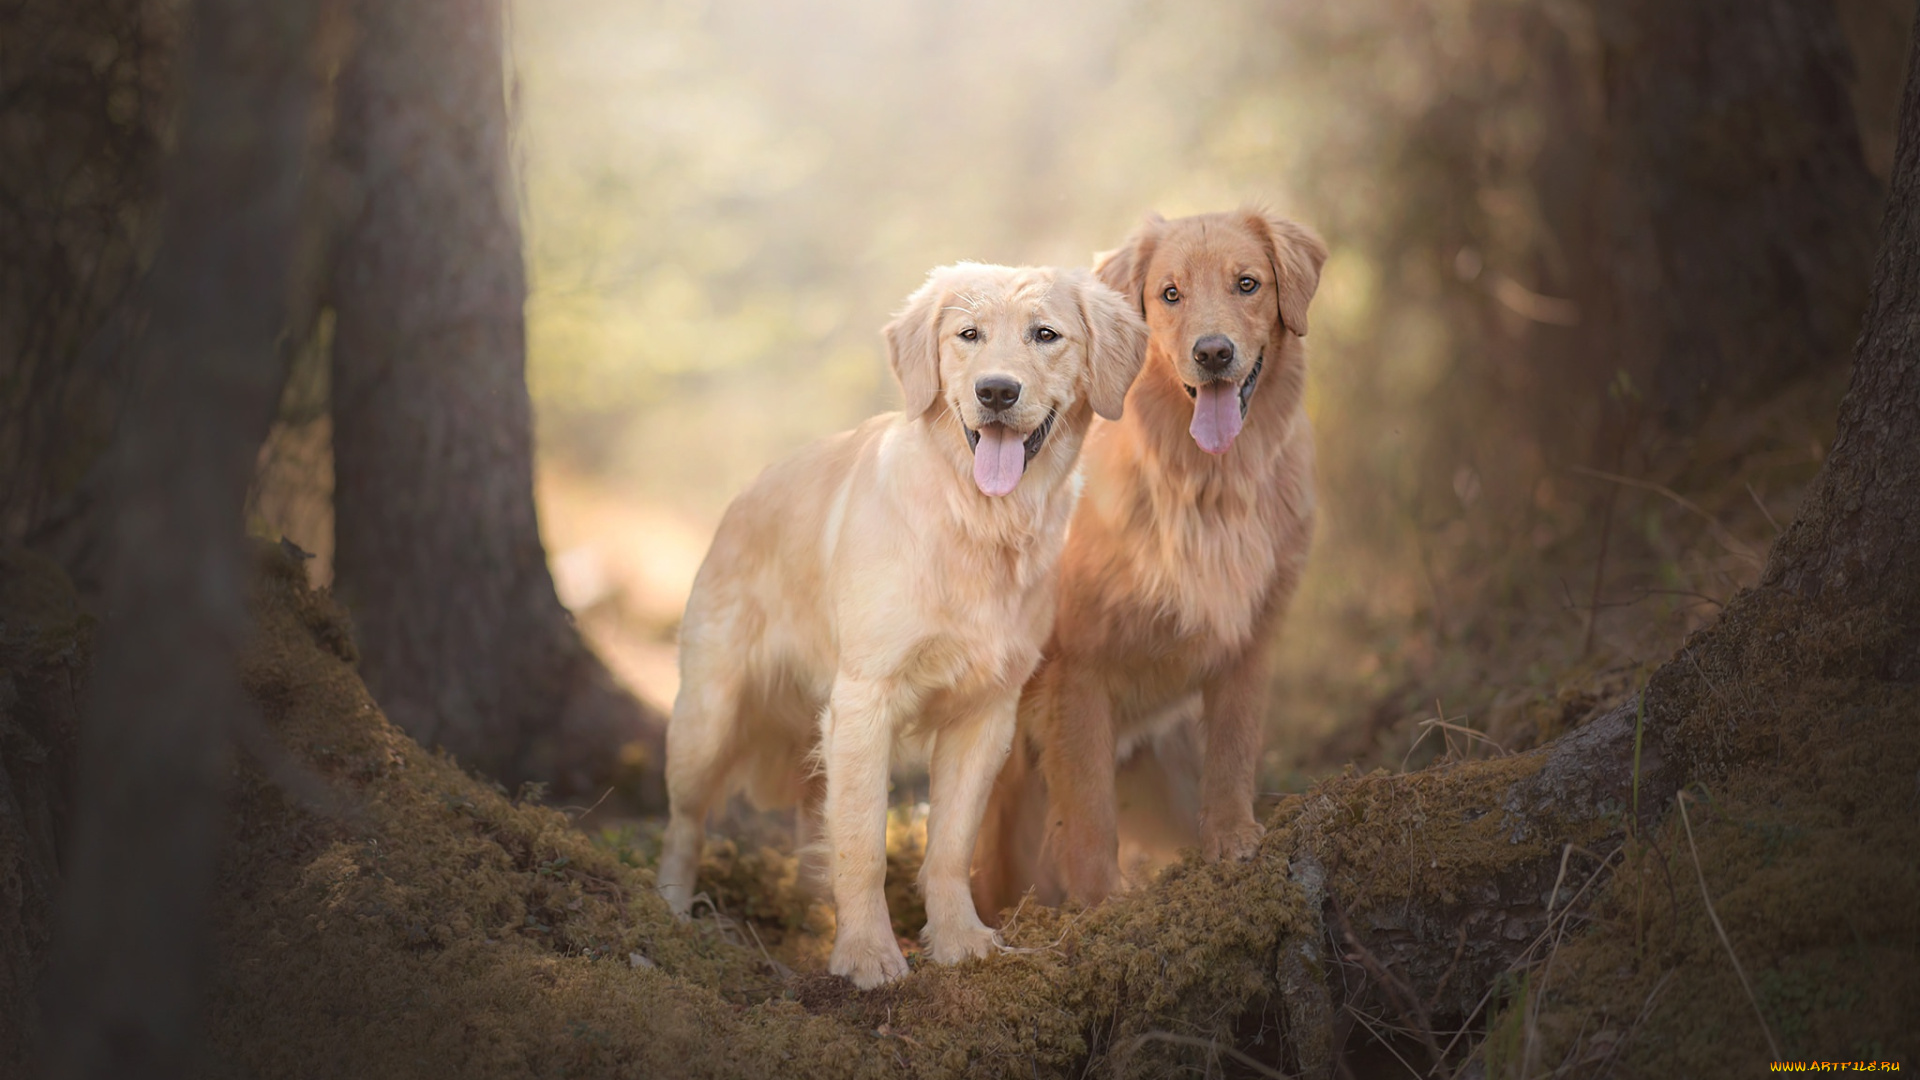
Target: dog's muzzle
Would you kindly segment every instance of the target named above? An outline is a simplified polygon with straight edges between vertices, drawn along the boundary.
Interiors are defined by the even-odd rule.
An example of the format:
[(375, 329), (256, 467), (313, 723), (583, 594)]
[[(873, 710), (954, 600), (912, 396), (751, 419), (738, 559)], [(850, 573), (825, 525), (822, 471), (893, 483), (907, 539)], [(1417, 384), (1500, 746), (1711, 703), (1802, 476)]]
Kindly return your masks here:
[[(1048, 414), (1041, 424), (1025, 437), (1023, 441), (1026, 463), (1030, 463), (1040, 451), (1049, 435), (1057, 417), (1057, 410), (1049, 409)], [(979, 431), (966, 425), (963, 420), (962, 426), (968, 440), (970, 450), (977, 451), (981, 436)]]
[[(1244, 420), (1250, 406), (1250, 402), (1264, 366), (1264, 350), (1257, 357), (1254, 365), (1239, 387), (1237, 396), (1241, 415)], [(1186, 384), (1182, 381), (1182, 386), (1190, 399), (1197, 399), (1198, 391), (1196, 387)]]

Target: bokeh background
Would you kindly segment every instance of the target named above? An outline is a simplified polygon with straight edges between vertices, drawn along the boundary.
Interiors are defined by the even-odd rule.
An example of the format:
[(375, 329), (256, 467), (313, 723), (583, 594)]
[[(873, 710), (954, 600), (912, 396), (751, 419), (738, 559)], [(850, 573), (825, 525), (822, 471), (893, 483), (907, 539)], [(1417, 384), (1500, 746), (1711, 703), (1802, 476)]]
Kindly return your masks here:
[[(469, 0), (15, 0), (0, 17), (0, 790), (0, 1062), (26, 1059), (46, 1001), (49, 1045), (185, 1056), (200, 1024), (229, 1071), (379, 1073), (471, 1057), (469, 1072), (735, 1069), (751, 1058), (802, 1068), (1161, 1072), (1238, 1048), (1302, 1074), (1322, 1028), (1356, 1076), (1427, 1054), (1438, 1068), (1716, 1074), (1748, 1054), (1898, 1059), (1915, 1001), (1911, 713), (1884, 662), (1908, 581), (1841, 582), (1821, 550), (1898, 568), (1896, 505), (1827, 513), (1871, 449), (1851, 439), (1801, 530), (1775, 545), (1827, 455), (1874, 264), (1914, 0), (1216, 0), (1212, 2)], [(663, 736), (681, 605), (723, 505), (767, 462), (894, 403), (876, 330), (929, 267), (958, 258), (1081, 264), (1141, 219), (1259, 202), (1319, 229), (1333, 250), (1312, 318), (1309, 409), (1318, 432), (1319, 541), (1277, 650), (1258, 812), (1327, 873), (1326, 905), (1300, 905), (1278, 862), (1222, 875), (1181, 873), (1090, 918), (1025, 908), (1008, 940), (1049, 958), (934, 976), (907, 994), (863, 999), (823, 972), (833, 916), (807, 889), (782, 815), (728, 812), (699, 874), (714, 913), (683, 926), (645, 898), (661, 829)], [(1122, 866), (1135, 877), (1178, 853), (1184, 798), (1172, 740), (1122, 767)], [(919, 930), (924, 778), (898, 773), (888, 816), (889, 907), (904, 938)], [(1630, 818), (1558, 767), (1449, 768), (1579, 732), (1557, 756), (1624, 779), (1632, 716)], [(1317, 1004), (1271, 961), (1314, 937), (1317, 908), (1344, 942)], [(1515, 832), (1472, 814), (1437, 829), (1432, 798), (1472, 803), (1527, 788)], [(1835, 587), (1813, 605), (1752, 584), (1771, 545), (1785, 573)], [(1135, 986), (1142, 949), (1168, 957), (1156, 987)], [(261, 635), (240, 655), (247, 578)], [(248, 556), (230, 529), (237, 509), (260, 542)]]
[[(1654, 305), (1622, 285), (1648, 221), (1618, 210), (1638, 167), (1616, 72), (1637, 48), (1606, 5), (1498, 0), (1012, 2), (546, 0), (511, 5), (509, 80), (531, 292), (527, 312), (542, 525), (560, 595), (610, 664), (644, 699), (665, 710), (675, 689), (673, 635), (688, 586), (723, 507), (768, 462), (896, 402), (877, 330), (930, 267), (958, 259), (1084, 265), (1151, 211), (1171, 216), (1258, 202), (1317, 228), (1333, 249), (1313, 310), (1308, 408), (1318, 431), (1323, 515), (1308, 575), (1279, 648), (1264, 789), (1291, 790), (1350, 763), (1398, 768), (1533, 745), (1626, 689), (1757, 572), (1760, 556), (1820, 463), (1844, 381), (1887, 164), (1910, 5), (1844, 0), (1827, 51), (1846, 72), (1846, 123), (1707, 152), (1682, 180), (1737, 201), (1769, 171), (1856, 145), (1870, 175), (1843, 221), (1812, 229), (1834, 297), (1807, 307), (1816, 326), (1773, 333), (1789, 362), (1723, 346), (1723, 368), (1697, 371), (1622, 316)], [(326, 508), (300, 496), (325, 469), (324, 385), (304, 418), (293, 405), (268, 455), (263, 516), (327, 558)], [(1714, 119), (1763, 133), (1789, 106), (1750, 86), (1752, 116)]]

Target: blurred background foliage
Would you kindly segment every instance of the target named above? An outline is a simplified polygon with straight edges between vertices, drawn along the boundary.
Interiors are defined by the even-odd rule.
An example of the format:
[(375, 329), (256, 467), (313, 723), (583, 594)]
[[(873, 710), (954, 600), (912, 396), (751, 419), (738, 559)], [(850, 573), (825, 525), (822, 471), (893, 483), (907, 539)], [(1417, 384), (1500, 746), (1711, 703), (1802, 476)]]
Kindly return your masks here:
[[(719, 510), (770, 460), (896, 402), (876, 330), (929, 267), (958, 259), (1084, 265), (1152, 210), (1170, 216), (1258, 201), (1321, 230), (1333, 250), (1313, 311), (1309, 411), (1318, 429), (1323, 517), (1310, 572), (1281, 646), (1269, 780), (1286, 786), (1347, 760), (1418, 764), (1446, 750), (1438, 737), (1402, 757), (1436, 711), (1515, 749), (1632, 682), (1635, 661), (1655, 660), (1741, 586), (1817, 466), (1843, 381), (1868, 251), (1831, 333), (1797, 369), (1707, 395), (1671, 391), (1660, 358), (1619, 332), (1598, 286), (1632, 224), (1604, 218), (1605, 164), (1621, 109), (1609, 91), (1607, 59), (1633, 47), (1619, 5), (1550, 0), (1126, 2), (684, 3), (572, 0), (513, 7), (513, 63), (531, 279), (529, 372), (539, 420), (542, 510), (562, 592), (647, 697), (670, 700), (672, 623)], [(1851, 0), (1838, 6), (1864, 158), (1884, 178), (1910, 10), (1897, 3)]]
[[(1448, 750), (1433, 719), (1474, 729), (1472, 753), (1531, 744), (1623, 689), (1743, 585), (1822, 457), (1850, 355), (1891, 144), (1912, 4), (1887, 0), (1703, 0), (1669, 11), (1648, 0), (1284, 0), (973, 1), (546, 0), (510, 5), (507, 62), (531, 291), (527, 311), (542, 526), (560, 594), (617, 672), (657, 706), (671, 702), (678, 612), (721, 509), (762, 467), (805, 442), (895, 404), (877, 330), (930, 267), (958, 259), (1084, 265), (1152, 210), (1169, 216), (1259, 202), (1319, 229), (1333, 249), (1313, 311), (1308, 408), (1318, 431), (1322, 518), (1310, 569), (1279, 648), (1269, 790), (1348, 763), (1416, 766)], [(166, 140), (163, 78), (174, 32), (171, 0), (33, 0), (18, 6), (23, 35), (0, 38), (0, 83), (7, 91), (0, 221), (16, 255), (0, 297), (0, 344), (16, 362), (0, 375), (0, 525), (57, 558), (85, 588), (94, 576), (81, 523), (98, 500), (88, 479), (124, 396), (112, 311), (151, 250), (141, 199)], [(328, 364), (333, 319), (324, 312), (293, 366), (254, 497), (253, 526), (314, 551), (313, 577), (327, 581), (333, 544)], [(1698, 311), (1662, 311), (1661, 254), (1697, 258), (1648, 207), (1671, 195), (1683, 220), (1751, 200), (1708, 269), (1728, 282)], [(1811, 112), (1839, 72), (1842, 114)], [(1791, 242), (1756, 250), (1739, 244), (1777, 226)], [(1674, 337), (1695, 313), (1711, 334)], [(1804, 53), (1812, 91), (1792, 78)], [(1702, 84), (1724, 97), (1685, 101)]]
[[(893, 404), (894, 394), (879, 353), (877, 327), (932, 266), (959, 259), (1085, 265), (1094, 249), (1113, 246), (1148, 209), (1175, 214), (1258, 198), (1306, 211), (1299, 190), (1321, 188), (1299, 145), (1324, 126), (1287, 76), (1299, 67), (1298, 43), (1276, 47), (1269, 12), (1244, 5), (1113, 4), (637, 4), (583, 3), (520, 5), (514, 11), (531, 264), (532, 376), (546, 450), (712, 512), (774, 456)], [(1366, 281), (1350, 273), (1329, 297)]]
[[(339, 290), (280, 344), (288, 378), (247, 506), (249, 528), (304, 548), (310, 579), (332, 581), (335, 417), (370, 404), (429, 447), (389, 509), (426, 510), (389, 535), (426, 554), (394, 576), (448, 585), (402, 605), (414, 628), (482, 627), (485, 647), (444, 650), (439, 668), (538, 682), (511, 734), (564, 731), (565, 683), (523, 678), (564, 638), (566, 676), (588, 669), (556, 594), (614, 672), (659, 710), (672, 702), (678, 614), (723, 506), (769, 461), (895, 403), (876, 331), (930, 267), (958, 259), (1083, 265), (1152, 210), (1169, 216), (1259, 202), (1319, 229), (1333, 250), (1313, 311), (1308, 409), (1318, 432), (1319, 538), (1278, 649), (1261, 790), (1269, 796), (1343, 769), (1407, 769), (1538, 745), (1618, 700), (1746, 584), (1822, 462), (1848, 371), (1893, 137), (1913, 0), (1245, 0), (781, 2), (739, 0), (509, 0), (505, 58), (517, 189), (492, 183), (493, 42), (447, 82), (408, 67), (491, 7), (425, 6), (445, 21), (385, 54), (390, 86), (449, 87), (407, 98), (437, 121), (385, 147), (402, 165), (377, 178), (342, 147), (374, 130), (368, 116), (320, 108), (306, 222), (349, 254), (391, 241), (427, 256), (358, 296), (417, 298), (428, 332), (388, 352), (333, 346), (356, 314)], [(103, 485), (124, 413), (161, 376), (128, 362), (147, 327), (161, 172), (175, 139), (180, 0), (13, 0), (0, 33), (0, 540), (52, 558), (97, 606), (118, 505)], [(547, 589), (527, 519), (514, 244), (459, 245), (489, 205), (524, 225), (529, 379), (537, 414), (536, 498), (554, 589)], [(310, 70), (335, 92), (405, 18), (397, 7), (328, 1)], [(791, 861), (739, 829), (716, 880), (727, 905), (755, 919), (790, 919)], [(1168, 855), (1167, 781), (1142, 754), (1121, 772), (1130, 869)], [(659, 822), (623, 820), (645, 801), (627, 790), (601, 816), (624, 861), (649, 858)], [(491, 350), (437, 315), (491, 279)], [(925, 821), (911, 778), (896, 793), (895, 855), (916, 857)], [(334, 386), (357, 359), (378, 375), (453, 376), (367, 396)], [(475, 608), (473, 595), (531, 578), (527, 604)], [(344, 436), (377, 475), (397, 443)], [(382, 182), (428, 198), (376, 219)], [(486, 721), (504, 695), (488, 689), (452, 713)], [(598, 752), (644, 779), (660, 755)], [(50, 806), (65, 798), (60, 765), (35, 780)], [(455, 476), (463, 457), (497, 467)]]

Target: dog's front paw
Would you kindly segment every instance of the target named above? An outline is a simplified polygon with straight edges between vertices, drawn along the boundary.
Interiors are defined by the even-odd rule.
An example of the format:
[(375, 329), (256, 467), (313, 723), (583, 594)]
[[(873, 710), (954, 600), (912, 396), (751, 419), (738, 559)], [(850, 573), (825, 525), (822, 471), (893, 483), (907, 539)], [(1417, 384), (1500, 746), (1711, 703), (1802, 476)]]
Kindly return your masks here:
[(850, 979), (859, 989), (868, 990), (905, 976), (908, 972), (907, 962), (898, 945), (891, 935), (849, 935), (841, 932), (836, 938), (829, 965), (829, 972)]
[(1217, 828), (1209, 822), (1202, 824), (1202, 851), (1209, 861), (1230, 860), (1247, 860), (1254, 856), (1265, 833), (1264, 827), (1249, 816)]
[(671, 913), (681, 922), (689, 921), (692, 902), (692, 891), (686, 885), (674, 883), (664, 883), (656, 888), (658, 893), (666, 903)]
[(1118, 889), (1121, 883), (1116, 842), (1111, 836), (1088, 835), (1089, 830), (1076, 830), (1063, 825), (1049, 830), (1041, 849), (1059, 853), (1057, 872), (1068, 901), (1089, 907), (1099, 904)]
[(992, 954), (1001, 944), (998, 934), (974, 917), (967, 924), (939, 927), (930, 922), (924, 934), (928, 954), (936, 963), (953, 964), (972, 958), (983, 958)]

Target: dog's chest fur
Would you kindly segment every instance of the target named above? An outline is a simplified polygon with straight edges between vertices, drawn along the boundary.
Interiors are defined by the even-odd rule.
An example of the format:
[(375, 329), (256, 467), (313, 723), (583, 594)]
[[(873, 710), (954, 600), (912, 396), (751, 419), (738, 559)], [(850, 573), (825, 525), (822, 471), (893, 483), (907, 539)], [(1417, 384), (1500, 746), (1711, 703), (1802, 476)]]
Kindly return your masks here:
[(1042, 527), (1020, 544), (972, 536), (958, 545), (966, 556), (956, 561), (961, 572), (922, 587), (920, 594), (922, 635), (904, 645), (897, 676), (927, 691), (924, 723), (938, 726), (947, 711), (965, 709), (981, 698), (1002, 696), (1022, 684), (1037, 664), (1052, 623), (1051, 580), (1062, 544), (1064, 513), (1059, 524)]
[(1094, 660), (1104, 672), (1122, 728), (1146, 721), (1246, 651), (1267, 631), (1275, 590), (1298, 579), (1304, 545), (1296, 542), (1312, 518), (1310, 435), (1302, 416), (1297, 429), (1275, 434), (1275, 450), (1254, 469), (1197, 470), (1170, 465), (1152, 454), (1102, 463), (1104, 475), (1091, 483), (1084, 518), (1105, 534), (1106, 565), (1074, 565), (1065, 600), (1073, 605), (1081, 658)]
[[(834, 620), (840, 669), (913, 687), (921, 701), (919, 726), (938, 728), (950, 717), (1014, 693), (1035, 667), (1052, 624), (1053, 580), (1078, 487), (1071, 479), (1044, 475), (1030, 476), (1020, 492), (989, 502), (960, 484), (944, 484), (886, 504), (900, 515), (883, 521), (852, 516), (838, 523), (839, 541), (830, 545), (843, 601)], [(912, 558), (878, 558), (882, 546), (896, 556), (903, 547), (913, 552)], [(881, 483), (894, 480), (883, 448)]]
[(1235, 490), (1224, 482), (1189, 484), (1184, 489), (1148, 478), (1141, 495), (1160, 502), (1150, 510), (1150, 531), (1133, 550), (1139, 574), (1138, 601), (1167, 623), (1174, 649), (1189, 645), (1207, 652), (1237, 652), (1251, 637), (1276, 565), (1273, 540), (1260, 534), (1255, 492)]

